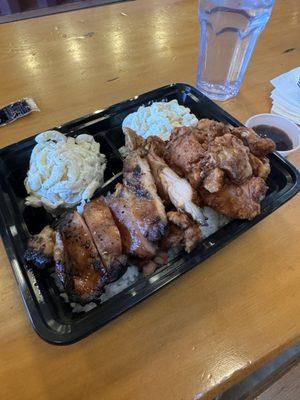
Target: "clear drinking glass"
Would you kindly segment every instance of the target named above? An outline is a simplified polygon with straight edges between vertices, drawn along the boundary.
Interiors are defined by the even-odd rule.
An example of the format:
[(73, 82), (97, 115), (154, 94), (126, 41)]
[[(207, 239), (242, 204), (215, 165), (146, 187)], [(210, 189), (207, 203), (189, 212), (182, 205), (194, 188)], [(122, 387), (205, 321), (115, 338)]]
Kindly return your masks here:
[(238, 92), (248, 64), (258, 37), (264, 28), (270, 16), (274, 2), (274, 0), (199, 0), (199, 18), (201, 30), (197, 78), (197, 84), (198, 89), (212, 99), (221, 100), (226, 100), (235, 96)]

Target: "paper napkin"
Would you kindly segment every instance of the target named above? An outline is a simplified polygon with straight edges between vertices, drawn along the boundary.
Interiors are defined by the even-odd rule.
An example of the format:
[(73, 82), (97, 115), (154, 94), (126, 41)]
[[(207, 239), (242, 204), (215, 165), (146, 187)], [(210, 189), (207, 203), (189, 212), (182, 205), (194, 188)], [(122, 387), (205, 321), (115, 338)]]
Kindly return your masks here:
[(275, 87), (271, 94), (272, 103), (272, 107), (271, 112), (277, 114), (284, 116), (298, 124), (300, 124), (300, 67), (298, 67), (277, 77), (271, 80), (271, 84)]

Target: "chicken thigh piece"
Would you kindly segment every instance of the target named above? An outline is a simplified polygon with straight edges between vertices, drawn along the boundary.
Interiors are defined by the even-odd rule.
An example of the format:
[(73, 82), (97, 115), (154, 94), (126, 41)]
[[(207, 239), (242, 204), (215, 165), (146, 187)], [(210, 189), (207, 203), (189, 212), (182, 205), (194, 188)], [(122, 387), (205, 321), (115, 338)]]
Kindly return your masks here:
[(258, 157), (263, 157), (270, 153), (274, 152), (276, 149), (276, 145), (271, 139), (267, 138), (263, 138), (258, 135), (253, 129), (244, 127), (234, 127), (236, 128), (231, 128), (230, 133), (234, 135), (243, 141), (245, 145), (247, 145), (253, 154)]
[(159, 156), (162, 156), (165, 150), (166, 142), (157, 136), (150, 136), (145, 139), (137, 134), (135, 131), (129, 128), (124, 128), (123, 131), (125, 138), (125, 145), (130, 152), (138, 150), (141, 155), (145, 155), (150, 149), (154, 150)]
[(117, 280), (126, 262), (127, 257), (122, 252), (122, 242), (120, 233), (117, 227), (110, 210), (106, 204), (104, 198), (100, 197), (85, 205), (83, 213), (83, 217), (88, 227), (90, 232), (101, 258), (103, 264), (107, 271), (108, 278), (109, 282)]
[(107, 273), (106, 269), (103, 265), (89, 230), (80, 214), (75, 211), (66, 216), (59, 226), (56, 235), (56, 242), (54, 250), (54, 258), (56, 265), (56, 272), (59, 278), (64, 285), (67, 291), (73, 298), (82, 302), (88, 302), (96, 299), (101, 295), (103, 286), (107, 283)]
[(144, 147), (146, 140), (142, 137), (138, 135), (135, 131), (129, 128), (126, 127), (122, 129), (125, 137), (125, 146), (130, 150), (128, 151), (133, 151), (139, 148)]
[(259, 158), (254, 155), (251, 152), (249, 155), (249, 160), (252, 167), (254, 177), (255, 176), (260, 177), (266, 180), (266, 179), (270, 173), (270, 163), (268, 158), (266, 157)]
[(158, 196), (156, 187), (153, 176), (152, 176), (149, 164), (146, 158), (141, 157), (137, 151), (132, 151), (126, 158), (123, 163), (123, 173), (124, 177), (123, 181), (125, 186), (139, 198), (147, 201), (148, 204), (153, 203), (151, 208), (152, 212), (151, 217), (153, 221), (153, 224), (148, 225), (149, 230), (143, 233), (149, 240), (154, 241), (159, 239), (162, 235), (167, 222), (167, 218), (164, 206), (160, 197)]
[(203, 178), (203, 174), (200, 165), (201, 160), (206, 156), (205, 150), (198, 140), (196, 129), (187, 127), (180, 127), (173, 130), (168, 143), (167, 143), (163, 158), (169, 167), (177, 174), (181, 177), (185, 177), (194, 188), (198, 188)]
[(247, 180), (248, 178), (252, 176), (252, 168), (249, 159), (249, 155), (250, 153), (248, 147), (244, 146), (243, 142), (236, 137), (228, 133), (224, 135), (217, 137), (211, 142), (209, 143), (207, 152), (208, 156), (207, 161), (202, 163), (201, 167), (206, 173), (212, 169), (217, 168), (225, 172), (232, 182), (237, 184), (241, 184)]
[(203, 187), (211, 193), (213, 193), (219, 191), (222, 187), (224, 182), (225, 174), (219, 167), (213, 169), (208, 173), (203, 182)]
[(259, 214), (261, 210), (260, 203), (264, 198), (268, 188), (264, 180), (259, 177), (251, 177), (250, 179), (241, 185), (237, 185), (227, 181), (219, 192), (211, 193), (202, 187), (200, 190), (200, 194), (207, 205), (227, 217), (241, 219), (252, 219)]
[(106, 203), (110, 209), (120, 232), (122, 238), (123, 248), (124, 252), (129, 255), (144, 259), (149, 259), (155, 256), (156, 251), (156, 247), (149, 238), (158, 235), (157, 222), (157, 211), (154, 202), (144, 197), (136, 195), (125, 186), (121, 184), (117, 184), (116, 189), (114, 193), (106, 197)]
[(165, 195), (169, 197), (170, 201), (178, 211), (183, 211), (189, 215), (197, 222), (202, 225), (205, 225), (205, 218), (198, 204), (198, 196), (195, 190), (191, 186), (187, 180), (178, 176), (164, 161), (153, 152), (149, 152), (147, 157), (152, 171), (156, 176), (155, 180), (160, 181), (160, 185), (163, 187)]

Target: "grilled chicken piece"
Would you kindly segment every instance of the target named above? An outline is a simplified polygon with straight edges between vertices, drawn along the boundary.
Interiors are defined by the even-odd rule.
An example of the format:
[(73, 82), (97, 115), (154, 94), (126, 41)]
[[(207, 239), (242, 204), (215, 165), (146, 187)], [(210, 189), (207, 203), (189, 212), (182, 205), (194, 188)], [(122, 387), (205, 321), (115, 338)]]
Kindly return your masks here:
[(204, 166), (203, 162), (201, 165), (204, 171), (211, 170), (211, 168), (219, 168), (224, 171), (233, 183), (240, 184), (244, 182), (250, 177), (252, 176), (252, 168), (249, 159), (249, 150), (240, 139), (228, 133), (224, 135), (217, 137), (211, 142), (209, 143), (207, 152), (209, 159)]
[(166, 228), (166, 232), (164, 236), (160, 242), (160, 248), (164, 250), (177, 249), (184, 248), (188, 253), (194, 248), (201, 239), (201, 235), (199, 227), (193, 220), (192, 225), (186, 229), (180, 227), (170, 222)]
[(166, 146), (166, 142), (161, 139), (160, 137), (156, 136), (149, 136), (146, 140), (144, 147), (147, 151), (147, 152), (151, 151), (158, 155), (159, 157), (163, 158)]
[(163, 160), (163, 159), (158, 156), (156, 152), (152, 151), (152, 148), (148, 153), (147, 158), (151, 171), (157, 190), (157, 192), (159, 196), (162, 200), (164, 205), (167, 206), (171, 204), (170, 198), (169, 196), (167, 187), (162, 182), (160, 175), (161, 171), (166, 165)]
[(264, 180), (259, 177), (252, 177), (243, 184), (238, 186), (228, 181), (225, 183), (221, 190), (215, 193), (210, 193), (203, 188), (200, 189), (200, 193), (206, 204), (218, 212), (231, 218), (244, 219), (252, 219), (260, 213), (260, 203), (264, 198), (268, 188)]
[(163, 188), (165, 196), (167, 195), (172, 203), (178, 211), (183, 211), (190, 215), (195, 221), (202, 225), (205, 225), (205, 219), (199, 206), (198, 205), (198, 198), (197, 194), (186, 179), (179, 177), (172, 169), (168, 167), (164, 160), (159, 157), (153, 152), (149, 152), (147, 157), (152, 170), (156, 176), (156, 180), (160, 180), (160, 184)]
[(55, 231), (51, 227), (47, 225), (43, 229), (40, 233), (31, 237), (28, 242), (28, 248), (24, 255), (25, 260), (40, 269), (42, 269), (50, 265), (53, 261), (53, 256), (55, 241)]
[(244, 142), (244, 144), (248, 146), (251, 152), (256, 156), (260, 158), (265, 156), (270, 153), (274, 152), (276, 149), (276, 145), (271, 139), (267, 138), (263, 138), (258, 135), (253, 129), (244, 127), (238, 127), (236, 128), (231, 128), (231, 133), (236, 136)]
[[(128, 128), (124, 128), (123, 130), (125, 137), (126, 148), (127, 147), (132, 151), (137, 151), (139, 155), (144, 156), (144, 157), (150, 152), (156, 153), (159, 157), (163, 157), (164, 151), (167, 143), (157, 136), (149, 136), (146, 140), (136, 134), (133, 130)], [(156, 190), (160, 198), (166, 206), (168, 204), (169, 198), (167, 192), (166, 194), (157, 175), (156, 171), (151, 168), (152, 176), (154, 179)]]
[(127, 257), (122, 252), (122, 243), (120, 233), (117, 227), (110, 210), (107, 206), (104, 199), (100, 197), (101, 198), (96, 199), (85, 205), (83, 215), (83, 217), (89, 229), (100, 256), (103, 264), (107, 271), (108, 278), (109, 282), (117, 280), (126, 262)]
[(158, 236), (159, 231), (158, 226), (157, 211), (154, 201), (149, 200), (148, 198), (136, 195), (123, 185), (121, 184), (117, 184), (115, 192), (106, 198), (106, 202), (112, 213), (121, 235), (122, 239), (124, 252), (129, 255), (135, 256), (144, 259), (149, 259), (155, 256), (156, 250), (156, 246), (151, 242), (151, 238)]
[(59, 278), (64, 285), (68, 293), (76, 300), (83, 302), (88, 302), (98, 298), (102, 292), (103, 287), (107, 282), (107, 273), (106, 269), (103, 265), (89, 230), (80, 214), (75, 211), (67, 216), (59, 226), (57, 231), (56, 240), (56, 244), (54, 252), (54, 257), (56, 264), (56, 271)]
[(151, 149), (157, 153), (161, 158), (163, 154), (165, 149), (166, 143), (160, 137), (156, 136), (150, 136), (146, 139), (140, 136), (133, 130), (129, 128), (124, 128), (123, 131), (125, 138), (125, 145), (130, 151), (139, 150), (146, 150), (146, 152), (150, 150)]
[(133, 130), (129, 128), (126, 127), (122, 129), (125, 136), (125, 146), (131, 151), (133, 151), (139, 148), (141, 148), (145, 146), (146, 140), (140, 136)]
[[(137, 197), (147, 202), (147, 206), (149, 209), (150, 203), (153, 203), (151, 207), (152, 214), (151, 215), (151, 224), (147, 221), (146, 226), (142, 225), (142, 234), (151, 241), (157, 241), (162, 235), (167, 222), (167, 218), (164, 206), (159, 196), (158, 196), (155, 184), (147, 159), (141, 157), (135, 150), (129, 155), (127, 156), (123, 163), (124, 185)], [(139, 225), (141, 222), (137, 221)]]

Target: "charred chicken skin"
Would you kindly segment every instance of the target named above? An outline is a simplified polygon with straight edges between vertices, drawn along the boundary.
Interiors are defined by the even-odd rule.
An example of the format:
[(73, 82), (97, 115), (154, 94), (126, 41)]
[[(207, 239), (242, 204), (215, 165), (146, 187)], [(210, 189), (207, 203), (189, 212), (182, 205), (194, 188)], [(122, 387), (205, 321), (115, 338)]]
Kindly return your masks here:
[(30, 263), (34, 264), (37, 268), (42, 269), (48, 266), (52, 263), (53, 259), (53, 254), (55, 243), (55, 232), (50, 226), (46, 226), (40, 233), (33, 236), (29, 239), (28, 243), (28, 247), (24, 255), (25, 260)]
[(117, 227), (110, 210), (106, 204), (104, 198), (101, 197), (85, 205), (83, 215), (83, 217), (91, 234), (103, 264), (106, 269), (109, 282), (112, 282), (118, 278), (123, 267), (126, 263), (126, 255), (122, 254), (122, 242), (120, 233)]
[(156, 187), (153, 176), (152, 176), (149, 164), (146, 158), (143, 158), (135, 151), (126, 157), (123, 164), (124, 184), (137, 198), (147, 202), (147, 208), (151, 207), (151, 213), (148, 217), (148, 219), (151, 215), (152, 223), (148, 223), (146, 227), (142, 228), (144, 235), (150, 240), (155, 241), (163, 234), (164, 228), (167, 222), (167, 218), (164, 206), (160, 197), (158, 196)]
[(103, 265), (96, 247), (94, 243), (90, 232), (80, 214), (75, 211), (68, 216), (60, 225), (57, 231), (56, 242), (54, 253), (54, 257), (57, 275), (64, 285), (68, 292), (72, 294), (75, 299), (77, 298), (83, 301), (88, 302), (99, 296), (102, 292), (102, 288), (108, 281), (106, 268)]
[(106, 203), (110, 209), (114, 217), (122, 238), (124, 252), (129, 255), (138, 257), (144, 259), (149, 259), (155, 256), (156, 250), (156, 246), (151, 242), (150, 238), (158, 234), (157, 223), (160, 224), (160, 221), (152, 217), (153, 213), (155, 214), (155, 208), (153, 202), (149, 202), (148, 198), (142, 198), (137, 196), (122, 184), (118, 184), (114, 193), (106, 198)]

